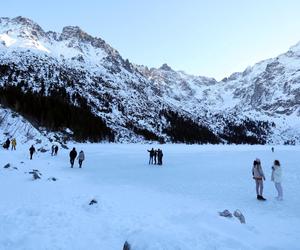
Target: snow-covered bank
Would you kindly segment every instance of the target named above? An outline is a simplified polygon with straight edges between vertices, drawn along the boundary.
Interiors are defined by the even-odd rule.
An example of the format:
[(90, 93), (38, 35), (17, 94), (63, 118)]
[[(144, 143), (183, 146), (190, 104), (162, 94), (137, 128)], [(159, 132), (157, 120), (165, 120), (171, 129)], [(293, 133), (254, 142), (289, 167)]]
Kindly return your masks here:
[[(76, 144), (77, 151), (84, 149), (87, 158), (83, 165), (83, 169), (79, 169), (77, 163), (74, 169), (69, 168), (68, 150), (60, 150), (57, 157), (51, 157), (50, 153), (38, 153), (31, 162), (29, 158), (28, 145), (18, 147), (16, 152), (0, 150), (0, 198), (0, 249), (113, 249), (121, 249), (126, 239), (131, 245), (133, 250), (156, 249), (267, 249), (300, 249), (298, 241), (300, 233), (300, 184), (300, 171), (299, 167), (300, 147), (275, 147), (275, 153), (271, 152), (270, 146), (222, 146), (175, 145), (101, 144)], [(255, 189), (251, 174), (252, 163), (256, 156), (260, 158), (266, 175), (265, 192), (266, 202), (256, 201)], [(275, 200), (275, 189), (270, 179), (272, 161), (278, 158), (282, 163), (284, 178), (284, 199), (281, 203)], [(161, 147), (164, 152), (163, 167), (149, 166), (147, 149)], [(233, 210), (240, 209), (246, 217), (246, 225), (240, 224), (236, 218), (229, 219), (218, 216), (218, 212), (225, 209)], [(32, 176), (26, 172), (36, 168), (43, 174), (40, 180), (32, 181)], [(6, 162), (19, 169), (3, 169)], [(96, 199), (99, 203), (88, 206), (91, 199)], [(56, 177), (58, 181), (49, 181), (48, 177)]]

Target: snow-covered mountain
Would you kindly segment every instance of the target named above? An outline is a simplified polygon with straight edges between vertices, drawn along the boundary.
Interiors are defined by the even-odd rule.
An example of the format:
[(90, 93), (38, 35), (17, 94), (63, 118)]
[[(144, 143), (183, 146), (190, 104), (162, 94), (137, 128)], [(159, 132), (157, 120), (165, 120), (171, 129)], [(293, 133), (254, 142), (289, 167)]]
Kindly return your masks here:
[(166, 64), (157, 69), (133, 64), (122, 58), (120, 54), (102, 39), (93, 37), (76, 27), (70, 26), (64, 27), (61, 33), (51, 31), (46, 32), (37, 24), (26, 18), (18, 17), (13, 19), (0, 17), (0, 84), (2, 91), (1, 104), (28, 116), (40, 126), (45, 124), (53, 130), (71, 128), (81, 134), (80, 128), (72, 128), (73, 122), (63, 122), (53, 125), (51, 121), (57, 117), (47, 112), (43, 117), (16, 104), (17, 100), (4, 100), (9, 87), (13, 86), (26, 95), (38, 96), (44, 101), (43, 97), (59, 97), (67, 103), (80, 108), (79, 113), (87, 111), (99, 118), (106, 132), (99, 139), (109, 138), (118, 141), (141, 141), (145, 139), (180, 142), (202, 142), (267, 143), (300, 143), (299, 115), (300, 89), (300, 45), (294, 46), (286, 53), (272, 59), (266, 60), (248, 68), (243, 73), (236, 73), (218, 83), (215, 79), (199, 76), (192, 76), (180, 71), (175, 71)]

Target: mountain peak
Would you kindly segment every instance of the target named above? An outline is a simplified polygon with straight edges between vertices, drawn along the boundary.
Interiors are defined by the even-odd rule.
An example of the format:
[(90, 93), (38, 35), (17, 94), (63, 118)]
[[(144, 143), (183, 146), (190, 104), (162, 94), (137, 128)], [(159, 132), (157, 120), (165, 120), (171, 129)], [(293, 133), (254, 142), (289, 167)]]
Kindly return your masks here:
[(20, 16), (16, 17), (11, 19), (12, 22), (27, 26), (40, 26), (32, 20), (28, 18)]
[(107, 53), (114, 56), (117, 55), (119, 56), (117, 51), (104, 42), (105, 41), (100, 38), (96, 37), (94, 37), (91, 35), (82, 30), (80, 27), (76, 26), (67, 26), (63, 28), (62, 32), (59, 37), (59, 40), (65, 40), (74, 39), (79, 41), (79, 42), (92, 44), (90, 45), (94, 46), (92, 47), (104, 49)]
[(72, 38), (76, 38), (82, 41), (90, 41), (95, 39), (90, 35), (83, 31), (80, 27), (76, 26), (67, 26), (63, 28), (60, 38), (63, 40)]
[(159, 69), (161, 70), (168, 71), (173, 71), (173, 70), (168, 64), (164, 63)]
[(22, 35), (23, 36), (27, 36), (29, 35), (34, 37), (37, 39), (41, 37), (45, 37), (46, 35), (45, 31), (35, 22), (28, 18), (23, 17), (21, 16), (17, 16), (19, 17), (12, 18), (4, 17), (0, 18), (0, 24), (1, 24), (9, 29), (10, 29), (10, 24), (12, 24), (15, 28), (15, 30), (17, 30), (21, 31)]

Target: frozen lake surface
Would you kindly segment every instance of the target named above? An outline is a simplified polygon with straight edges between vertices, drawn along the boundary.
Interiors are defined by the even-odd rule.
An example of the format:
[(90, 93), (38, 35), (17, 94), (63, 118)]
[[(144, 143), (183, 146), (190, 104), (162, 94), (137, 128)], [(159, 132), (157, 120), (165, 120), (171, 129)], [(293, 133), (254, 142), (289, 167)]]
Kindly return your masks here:
[[(262, 249), (267, 250), (300, 249), (300, 146), (275, 146), (275, 152), (271, 153), (271, 146), (177, 145), (115, 144), (75, 144), (77, 151), (84, 150), (86, 158), (83, 164), (83, 168), (79, 170), (77, 160), (74, 169), (69, 168), (69, 150), (60, 149), (57, 156), (51, 156), (49, 152), (35, 154), (32, 161), (29, 160), (29, 145), (17, 147), (17, 151), (0, 150), (0, 249), (10, 250), (23, 249), (49, 250), (60, 249), (100, 249), (107, 250), (122, 249), (126, 239), (131, 245), (133, 250), (188, 250), (203, 249), (207, 250), (224, 249)], [(251, 173), (252, 163), (256, 157), (260, 158), (266, 177), (264, 192), (267, 201), (263, 202), (256, 199), (255, 187)], [(271, 165), (276, 158), (282, 163), (284, 200), (279, 202), (275, 198), (276, 192), (271, 177)], [(148, 165), (148, 148), (162, 148), (164, 153), (163, 166)], [(246, 217), (246, 224), (242, 224), (235, 218), (219, 217), (218, 212), (226, 209), (232, 211), (239, 209)], [(32, 175), (27, 173), (33, 169), (37, 169), (43, 174), (41, 179), (33, 181)], [(93, 198), (99, 203), (92, 205), (88, 205)], [(7, 163), (12, 164), (9, 169), (2, 168)], [(47, 180), (51, 177), (56, 177), (57, 181)]]

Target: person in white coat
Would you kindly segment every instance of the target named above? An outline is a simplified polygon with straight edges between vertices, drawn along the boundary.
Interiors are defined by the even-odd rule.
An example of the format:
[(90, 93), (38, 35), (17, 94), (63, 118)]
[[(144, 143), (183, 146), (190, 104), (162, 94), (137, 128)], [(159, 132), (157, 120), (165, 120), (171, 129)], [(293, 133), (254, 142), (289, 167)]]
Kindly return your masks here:
[(276, 190), (277, 190), (278, 194), (278, 197), (277, 195), (276, 199), (281, 200), (283, 199), (283, 191), (281, 183), (282, 181), (282, 169), (278, 160), (275, 160), (273, 165), (272, 167), (272, 171), (271, 180), (274, 182)]
[(85, 156), (83, 151), (82, 149), (79, 153), (78, 158), (79, 164), (79, 168), (83, 167), (82, 166), (82, 162), (85, 160)]

